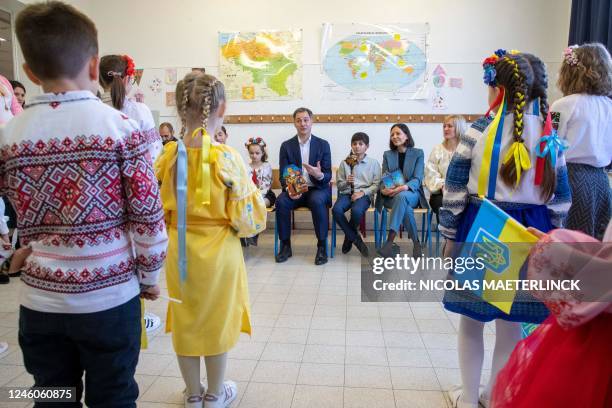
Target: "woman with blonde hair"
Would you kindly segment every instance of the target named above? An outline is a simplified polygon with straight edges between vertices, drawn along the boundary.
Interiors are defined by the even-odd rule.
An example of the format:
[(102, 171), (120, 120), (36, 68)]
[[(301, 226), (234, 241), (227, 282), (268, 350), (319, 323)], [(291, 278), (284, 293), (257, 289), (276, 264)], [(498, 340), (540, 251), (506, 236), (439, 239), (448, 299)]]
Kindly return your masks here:
[(425, 169), (425, 174), (424, 183), (430, 194), (429, 203), (439, 222), (439, 209), (441, 208), (443, 199), (443, 189), (448, 167), (461, 138), (464, 134), (466, 130), (466, 121), (464, 117), (460, 115), (450, 115), (445, 117), (443, 124), (443, 142), (435, 146), (429, 156)]

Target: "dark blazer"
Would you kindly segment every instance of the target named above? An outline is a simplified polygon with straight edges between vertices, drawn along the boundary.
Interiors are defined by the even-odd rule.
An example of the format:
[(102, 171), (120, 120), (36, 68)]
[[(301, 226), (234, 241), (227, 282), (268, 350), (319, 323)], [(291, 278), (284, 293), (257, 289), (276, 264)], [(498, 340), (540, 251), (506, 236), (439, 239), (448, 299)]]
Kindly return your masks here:
[[(309, 177), (314, 185), (312, 188), (323, 189), (328, 187), (332, 176), (331, 163), (331, 152), (329, 143), (325, 140), (317, 137), (311, 134), (310, 149), (308, 164), (315, 166), (320, 161), (321, 170), (324, 174), (323, 179), (317, 180), (313, 177)], [(285, 168), (292, 164), (302, 168), (302, 161), (298, 137), (297, 135), (288, 140), (284, 141), (280, 147), (279, 160), (279, 172), (280, 182), (284, 191), (286, 188), (285, 181), (282, 176)]]
[[(424, 154), (422, 149), (414, 148), (407, 148), (406, 155), (402, 171), (405, 179), (410, 190), (419, 193), (420, 208), (429, 208), (422, 185), (424, 174)], [(399, 168), (399, 154), (397, 150), (389, 150), (384, 152), (383, 158), (382, 171), (383, 176), (387, 173), (391, 173)], [(382, 207), (384, 197), (379, 190), (379, 194), (376, 201), (376, 208), (380, 210)], [(381, 189), (383, 188), (381, 183)]]

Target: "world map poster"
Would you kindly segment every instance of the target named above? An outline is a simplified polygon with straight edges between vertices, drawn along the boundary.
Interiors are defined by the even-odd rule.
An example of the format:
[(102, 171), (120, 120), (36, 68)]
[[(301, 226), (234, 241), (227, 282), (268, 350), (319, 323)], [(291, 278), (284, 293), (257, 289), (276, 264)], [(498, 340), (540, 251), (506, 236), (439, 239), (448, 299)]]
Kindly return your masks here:
[(247, 32), (219, 33), (219, 48), (220, 62), (219, 66), (220, 78), (226, 87), (226, 93), (229, 100), (238, 101), (281, 100), (301, 99), (302, 93), (302, 30), (293, 31), (269, 31)]
[(321, 62), (323, 97), (331, 100), (354, 99), (362, 100), (377, 99), (417, 99), (422, 98), (427, 68), (427, 35), (429, 31), (429, 24), (325, 24), (323, 29)]

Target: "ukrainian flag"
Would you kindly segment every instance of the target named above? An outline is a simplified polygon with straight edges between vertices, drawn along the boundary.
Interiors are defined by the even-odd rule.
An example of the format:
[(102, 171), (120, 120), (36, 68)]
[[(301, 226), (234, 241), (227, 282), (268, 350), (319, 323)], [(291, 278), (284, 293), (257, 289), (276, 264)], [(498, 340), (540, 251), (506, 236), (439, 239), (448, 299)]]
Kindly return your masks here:
[[(519, 279), (520, 270), (526, 259), (532, 246), (538, 241), (537, 237), (528, 232), (525, 227), (487, 199), (483, 199), (482, 203), (459, 256), (472, 259), (481, 258), (485, 267), (484, 269), (472, 268), (460, 274), (456, 272), (452, 275), (459, 281), (480, 281), (479, 288), (473, 291), (486, 302), (509, 314), (516, 292), (514, 288), (508, 291), (495, 289), (502, 281)], [(512, 243), (519, 243), (522, 245), (507, 245)], [(486, 288), (484, 282), (493, 287)]]

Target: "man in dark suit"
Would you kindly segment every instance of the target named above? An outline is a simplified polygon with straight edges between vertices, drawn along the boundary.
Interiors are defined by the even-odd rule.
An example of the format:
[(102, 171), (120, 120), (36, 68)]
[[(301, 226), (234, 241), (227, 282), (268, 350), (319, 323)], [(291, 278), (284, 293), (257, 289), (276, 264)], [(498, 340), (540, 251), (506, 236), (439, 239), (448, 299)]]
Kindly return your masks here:
[[(281, 246), (280, 250), (276, 257), (276, 262), (285, 262), (292, 254), (290, 237), (291, 229), (291, 213), (293, 209), (300, 207), (308, 207), (311, 212), (316, 235), (318, 240), (315, 264), (320, 265), (327, 263), (327, 256), (325, 244), (328, 232), (328, 208), (331, 204), (331, 189), (329, 184), (332, 176), (331, 169), (331, 154), (330, 147), (328, 142), (311, 134), (313, 115), (309, 108), (297, 108), (293, 115), (297, 135), (282, 143), (279, 158), (281, 181), (283, 190), (276, 202), (276, 219)], [(288, 165), (294, 165), (302, 169), (302, 173), (308, 185), (308, 192), (296, 195), (290, 194), (282, 176), (285, 169)]]

